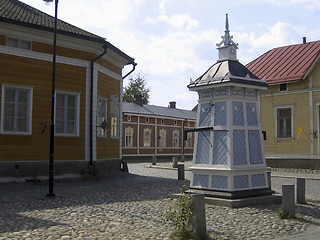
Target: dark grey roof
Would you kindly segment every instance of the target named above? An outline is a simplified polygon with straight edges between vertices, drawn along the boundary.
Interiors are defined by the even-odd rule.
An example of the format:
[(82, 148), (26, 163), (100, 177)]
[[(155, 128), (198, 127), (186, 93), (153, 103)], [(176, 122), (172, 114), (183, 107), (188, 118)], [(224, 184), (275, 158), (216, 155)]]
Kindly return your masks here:
[[(54, 17), (51, 16), (28, 5), (18, 0), (0, 0), (0, 21), (27, 27), (48, 31), (53, 32), (54, 26)], [(96, 42), (103, 44), (107, 44), (115, 51), (123, 57), (127, 59), (129, 63), (133, 63), (134, 59), (130, 57), (114, 46), (106, 41), (105, 38), (99, 36), (72, 25), (61, 20), (57, 20), (57, 33)]]
[(251, 72), (243, 65), (239, 61), (229, 60), (225, 60), (223, 61), (219, 61), (210, 67), (204, 74), (194, 81), (188, 85), (189, 88), (206, 85), (216, 84), (228, 82), (233, 82), (253, 85), (264, 86), (268, 85), (263, 81), (262, 81)]
[(147, 104), (141, 105), (134, 103), (123, 102), (123, 111), (124, 113), (128, 113), (142, 115), (149, 115), (154, 116), (167, 117), (183, 119), (189, 119), (196, 120), (196, 115), (197, 113), (195, 111), (179, 109), (175, 108), (161, 107), (163, 106), (145, 105)]

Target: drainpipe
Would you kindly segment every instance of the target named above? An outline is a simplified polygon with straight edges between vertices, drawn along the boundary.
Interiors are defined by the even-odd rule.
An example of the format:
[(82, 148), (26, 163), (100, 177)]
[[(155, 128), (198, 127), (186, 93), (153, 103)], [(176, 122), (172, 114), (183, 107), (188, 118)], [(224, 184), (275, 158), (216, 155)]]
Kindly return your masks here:
[(94, 76), (93, 78), (94, 70), (94, 63), (104, 55), (107, 53), (108, 45), (108, 43), (105, 43), (104, 47), (103, 45), (104, 50), (101, 54), (91, 61), (91, 80), (90, 99), (90, 165), (93, 165), (93, 132), (94, 134), (93, 127), (93, 90)]
[(133, 65), (133, 69), (125, 75), (122, 79), (123, 80), (124, 79), (134, 71), (135, 71), (135, 66), (136, 68), (137, 63), (133, 62), (132, 65)]

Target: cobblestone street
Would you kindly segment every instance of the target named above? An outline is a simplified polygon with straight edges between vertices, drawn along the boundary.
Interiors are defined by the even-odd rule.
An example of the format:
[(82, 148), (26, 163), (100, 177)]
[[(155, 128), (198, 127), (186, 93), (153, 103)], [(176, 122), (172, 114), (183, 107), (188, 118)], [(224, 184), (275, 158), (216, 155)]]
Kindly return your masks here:
[[(171, 195), (175, 193), (179, 193), (183, 185), (188, 185), (190, 181), (179, 181), (172, 178), (177, 172), (158, 169), (150, 169), (142, 168), (137, 165), (129, 165), (130, 171), (135, 172), (152, 171), (155, 177), (121, 173), (101, 181), (94, 180), (60, 181), (55, 183), (54, 190), (56, 197), (52, 198), (46, 197), (47, 189), (47, 183), (0, 183), (0, 239), (149, 239), (168, 239), (173, 229), (169, 224), (162, 221), (162, 217), (165, 212), (173, 203)], [(304, 205), (296, 205), (297, 218), (289, 220), (280, 220), (275, 212), (282, 205), (259, 206), (233, 209), (206, 204), (207, 228), (212, 239), (295, 239), (295, 234), (304, 234), (306, 229), (313, 228), (319, 229), (320, 207), (319, 203), (311, 203)], [(309, 235), (302, 235), (302, 239), (316, 239)], [(171, 178), (164, 175), (171, 174)]]

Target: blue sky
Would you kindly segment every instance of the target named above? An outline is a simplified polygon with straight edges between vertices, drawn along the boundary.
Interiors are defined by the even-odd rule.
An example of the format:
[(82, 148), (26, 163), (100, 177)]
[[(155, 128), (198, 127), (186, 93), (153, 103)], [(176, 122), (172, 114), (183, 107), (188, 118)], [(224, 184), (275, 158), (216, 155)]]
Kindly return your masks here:
[[(302, 43), (302, 37), (307, 37), (307, 41), (315, 41), (320, 40), (320, 0), (314, 0), (192, 0), (59, 0), (58, 18), (67, 22), (104, 37), (110, 42), (135, 59), (138, 64), (136, 70), (130, 77), (135, 78), (137, 74), (144, 76), (151, 90), (150, 97), (150, 104), (162, 106), (167, 106), (170, 101), (177, 101), (177, 108), (192, 109), (197, 103), (197, 94), (188, 90), (187, 86), (191, 78), (194, 80), (204, 73), (217, 60), (218, 54), (216, 43), (220, 42), (225, 29), (225, 14), (228, 13), (229, 19), (230, 31), (234, 41), (239, 44), (238, 59), (242, 64), (246, 64), (272, 48), (288, 45)], [(47, 5), (41, 0), (20, 0), (48, 14), (54, 15), (54, 4)], [(124, 75), (132, 67), (124, 68)], [(129, 77), (123, 81), (125, 86), (128, 82)]]

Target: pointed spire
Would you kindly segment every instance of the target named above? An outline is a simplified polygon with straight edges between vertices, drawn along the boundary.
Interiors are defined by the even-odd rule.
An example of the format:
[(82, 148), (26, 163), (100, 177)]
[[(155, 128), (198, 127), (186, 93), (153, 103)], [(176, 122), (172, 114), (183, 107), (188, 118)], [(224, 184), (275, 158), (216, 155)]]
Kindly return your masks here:
[(237, 55), (236, 51), (238, 47), (238, 43), (237, 45), (232, 39), (233, 39), (233, 36), (230, 35), (229, 25), (228, 14), (226, 14), (225, 27), (225, 31), (223, 36), (221, 36), (222, 40), (221, 42), (217, 44), (217, 46), (219, 50), (219, 59), (218, 61), (229, 59), (230, 60), (237, 60), (236, 54)]

